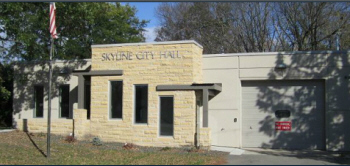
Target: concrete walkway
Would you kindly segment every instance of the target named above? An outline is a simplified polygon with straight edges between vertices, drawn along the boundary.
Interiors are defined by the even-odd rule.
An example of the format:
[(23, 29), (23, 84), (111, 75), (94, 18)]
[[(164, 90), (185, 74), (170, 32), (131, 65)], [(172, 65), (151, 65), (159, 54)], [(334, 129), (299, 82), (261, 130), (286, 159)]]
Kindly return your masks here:
[(229, 152), (230, 155), (227, 156), (227, 165), (325, 165), (346, 164), (350, 164), (350, 157), (349, 153), (331, 152), (322, 151), (314, 150), (288, 150), (270, 149), (254, 148), (236, 149), (238, 148), (211, 147), (211, 150), (216, 150), (220, 151)]
[(245, 151), (241, 149), (228, 147), (223, 147), (211, 146), (211, 147), (210, 149), (214, 151), (218, 151), (227, 152), (231, 155), (242, 155)]
[(10, 132), (16, 130), (14, 129), (2, 129), (4, 130), (0, 130), (0, 133), (5, 132)]

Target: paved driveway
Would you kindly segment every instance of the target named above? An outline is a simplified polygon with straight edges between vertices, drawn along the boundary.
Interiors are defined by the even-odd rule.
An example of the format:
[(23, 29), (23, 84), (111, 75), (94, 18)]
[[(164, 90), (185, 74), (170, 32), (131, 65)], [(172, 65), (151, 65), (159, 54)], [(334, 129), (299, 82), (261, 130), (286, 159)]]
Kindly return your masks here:
[(248, 149), (243, 149), (245, 150), (242, 155), (228, 155), (227, 164), (225, 165), (323, 165), (346, 164), (350, 164), (350, 158), (348, 154), (344, 155), (345, 154), (336, 153), (321, 151), (297, 151), (277, 150), (265, 149), (253, 148)]

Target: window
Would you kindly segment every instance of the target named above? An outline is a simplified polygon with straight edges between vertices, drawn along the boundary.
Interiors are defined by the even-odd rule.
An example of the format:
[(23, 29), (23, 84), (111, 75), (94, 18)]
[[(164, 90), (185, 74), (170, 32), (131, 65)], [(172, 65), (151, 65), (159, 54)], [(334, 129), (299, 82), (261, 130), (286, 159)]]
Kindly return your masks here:
[(135, 85), (135, 119), (135, 123), (147, 123), (148, 111), (148, 85)]
[(68, 118), (69, 116), (69, 94), (70, 92), (69, 85), (60, 85), (59, 90), (59, 95), (60, 93), (59, 100), (59, 105), (60, 107), (59, 106), (60, 112), (60, 118)]
[(173, 136), (173, 132), (174, 124), (173, 126), (174, 116), (174, 100), (172, 96), (163, 96), (165, 97), (160, 97), (160, 135), (163, 136)]
[(34, 116), (36, 118), (42, 118), (43, 116), (44, 100), (44, 87), (40, 85), (36, 85), (38, 86), (34, 86)]
[(121, 81), (110, 81), (110, 116), (108, 116), (112, 119), (118, 118), (122, 118), (122, 107), (123, 99), (122, 101), (123, 95), (123, 82)]
[(91, 76), (84, 76), (85, 80), (85, 87), (84, 91), (85, 91), (84, 103), (84, 107), (87, 111), (87, 119), (90, 119), (91, 109)]

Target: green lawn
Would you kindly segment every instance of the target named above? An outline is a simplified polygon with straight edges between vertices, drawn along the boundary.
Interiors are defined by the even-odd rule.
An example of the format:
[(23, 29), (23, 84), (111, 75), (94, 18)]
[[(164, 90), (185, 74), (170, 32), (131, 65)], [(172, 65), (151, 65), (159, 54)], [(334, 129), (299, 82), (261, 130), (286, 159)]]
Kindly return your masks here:
[(46, 134), (28, 134), (24, 132), (16, 131), (11, 132), (0, 133), (0, 165), (8, 164), (25, 165), (23, 164), (46, 165), (50, 164), (57, 165), (74, 165), (78, 164), (104, 165), (108, 164), (117, 165), (141, 165), (191, 165), (214, 164), (221, 164), (225, 163), (225, 157), (227, 153), (200, 150), (202, 151), (191, 151), (190, 148), (166, 148), (136, 147), (129, 150), (124, 149), (122, 143), (104, 143), (100, 146), (96, 146), (87, 141), (77, 141), (73, 143), (66, 142), (64, 137), (56, 136), (51, 136), (51, 155), (50, 159), (45, 158), (46, 150)]

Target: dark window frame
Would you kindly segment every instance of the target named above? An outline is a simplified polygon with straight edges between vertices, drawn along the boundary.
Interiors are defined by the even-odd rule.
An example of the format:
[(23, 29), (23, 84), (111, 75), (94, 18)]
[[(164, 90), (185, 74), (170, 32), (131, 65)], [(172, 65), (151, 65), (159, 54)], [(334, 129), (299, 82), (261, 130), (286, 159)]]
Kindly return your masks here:
[[(159, 126), (159, 132), (158, 136), (161, 137), (174, 137), (175, 129), (174, 131), (175, 127), (174, 125), (175, 117), (174, 115), (175, 111), (175, 99), (174, 95), (163, 95), (159, 96), (159, 118), (158, 120), (159, 124), (158, 128)], [(164, 98), (163, 97), (165, 98), (169, 97), (167, 98), (172, 98), (172, 135), (162, 135), (162, 126), (161, 128), (162, 122), (161, 123), (162, 115), (162, 105), (161, 98)]]
[[(109, 113), (108, 111), (109, 119), (112, 120), (122, 120), (123, 118), (123, 98), (124, 84), (123, 80), (109, 80), (109, 100), (108, 109)], [(113, 92), (112, 87), (112, 82), (121, 82), (121, 99), (120, 97), (121, 101), (121, 117), (117, 117), (115, 118), (112, 117), (112, 112), (113, 106), (112, 108), (112, 103), (114, 103), (112, 98), (113, 97), (112, 92)]]
[(91, 76), (84, 76), (84, 96), (85, 94), (84, 101), (84, 109), (88, 110), (87, 111), (87, 119), (91, 119)]
[[(62, 84), (60, 85), (59, 86), (59, 99), (58, 103), (59, 102), (58, 106), (59, 108), (59, 118), (69, 118), (70, 114), (70, 84)], [(62, 98), (61, 87), (68, 87), (68, 115), (65, 117), (62, 116), (62, 109), (61, 102)]]
[[(148, 106), (149, 100), (148, 94), (149, 96), (149, 88), (148, 84), (134, 84), (134, 105), (133, 103), (134, 109), (134, 116), (133, 118), (134, 124), (139, 125), (148, 125), (148, 108), (149, 110)], [(137, 120), (138, 112), (137, 114), (138, 108), (137, 104), (141, 101), (137, 100), (137, 87), (143, 87), (141, 86), (145, 86), (147, 87), (146, 100), (147, 100), (146, 103), (146, 122), (138, 122)]]
[[(33, 86), (33, 101), (34, 105), (33, 114), (33, 118), (40, 118), (44, 118), (45, 106), (44, 108), (45, 100), (45, 89), (44, 85), (40, 84), (37, 84)], [(42, 99), (42, 105), (43, 103), (42, 110), (42, 116), (40, 117), (41, 116), (37, 116), (37, 106), (36, 108), (37, 100), (37, 93), (36, 89), (37, 87), (41, 87), (42, 89), (42, 94), (43, 92)]]

